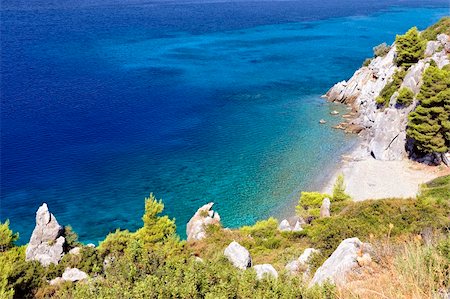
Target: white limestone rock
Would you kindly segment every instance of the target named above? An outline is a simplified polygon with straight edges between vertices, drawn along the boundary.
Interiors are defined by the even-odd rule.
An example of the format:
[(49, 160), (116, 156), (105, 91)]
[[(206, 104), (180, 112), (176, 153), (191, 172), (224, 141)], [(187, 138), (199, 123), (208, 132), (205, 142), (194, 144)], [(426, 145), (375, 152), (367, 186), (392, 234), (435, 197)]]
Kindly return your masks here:
[(330, 210), (331, 204), (330, 199), (326, 197), (325, 199), (324, 197), (320, 210), (320, 217), (330, 217)]
[(75, 247), (71, 249), (71, 251), (70, 249), (68, 253), (74, 255), (79, 255), (81, 251), (81, 247)]
[(211, 202), (199, 208), (192, 218), (190, 220), (187, 225), (186, 232), (188, 241), (200, 240), (206, 237), (206, 232), (205, 230), (206, 226), (220, 224), (220, 217), (218, 213), (212, 210), (213, 202)]
[(76, 268), (66, 268), (63, 274), (62, 275), (62, 279), (65, 281), (69, 281), (74, 282), (83, 280), (88, 278), (88, 275), (84, 272)]
[[(364, 253), (370, 255), (371, 248), (369, 244), (361, 242), (358, 238), (348, 238), (350, 239), (343, 240), (330, 257), (326, 260), (322, 266), (318, 268), (313, 278), (310, 283), (310, 285), (318, 284), (322, 284), (327, 281), (336, 284), (341, 285), (345, 283), (347, 274), (354, 269), (360, 267), (358, 263), (358, 258), (364, 256)], [(369, 258), (365, 255), (364, 262)]]
[(264, 278), (278, 278), (278, 273), (275, 269), (271, 264), (262, 264), (260, 265), (256, 265), (253, 267), (256, 273), (257, 279), (260, 280)]
[(40, 262), (43, 266), (47, 266), (52, 263), (57, 265), (63, 256), (63, 247), (66, 239), (62, 235), (63, 231), (63, 227), (59, 225), (54, 215), (49, 212), (47, 204), (45, 203), (36, 211), (36, 225), (31, 236), (29, 243), (26, 250), (26, 261), (35, 260)]
[(281, 221), (278, 227), (278, 230), (281, 231), (291, 231), (292, 229), (287, 219), (285, 219)]
[(244, 270), (252, 266), (252, 260), (249, 251), (245, 248), (235, 241), (232, 241), (224, 251), (224, 254), (233, 265), (238, 268)]

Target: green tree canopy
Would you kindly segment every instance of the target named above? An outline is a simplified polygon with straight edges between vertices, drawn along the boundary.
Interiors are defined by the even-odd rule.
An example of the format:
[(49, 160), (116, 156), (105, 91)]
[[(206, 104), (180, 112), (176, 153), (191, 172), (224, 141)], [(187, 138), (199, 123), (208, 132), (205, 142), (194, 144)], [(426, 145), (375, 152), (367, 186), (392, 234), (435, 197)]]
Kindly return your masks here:
[(408, 136), (415, 140), (415, 145), (418, 150), (425, 153), (443, 153), (449, 150), (450, 142), (450, 71), (436, 67), (430, 66), (425, 71), (423, 75), (423, 83), (420, 91), (416, 98), (420, 100), (420, 103), (414, 111), (410, 113), (407, 132)]
[(397, 35), (395, 45), (396, 43), (396, 50), (397, 54), (396, 61), (397, 66), (403, 66), (409, 68), (413, 64), (419, 61), (423, 57), (426, 46), (426, 40), (420, 37), (417, 27), (413, 27), (407, 31), (404, 35)]
[(3, 223), (0, 222), (0, 252), (3, 252), (14, 246), (14, 242), (17, 241), (18, 237), (19, 237), (18, 233), (13, 233), (13, 232), (9, 227), (9, 220), (7, 220)]

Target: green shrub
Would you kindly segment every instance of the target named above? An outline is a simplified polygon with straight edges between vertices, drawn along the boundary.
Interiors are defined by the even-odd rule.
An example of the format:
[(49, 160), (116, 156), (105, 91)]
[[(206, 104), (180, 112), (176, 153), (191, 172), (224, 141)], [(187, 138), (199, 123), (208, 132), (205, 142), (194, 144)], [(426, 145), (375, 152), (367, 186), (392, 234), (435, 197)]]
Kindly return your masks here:
[[(316, 219), (310, 226), (305, 228), (315, 248), (322, 249), (324, 256), (329, 256), (332, 252), (340, 243), (344, 239), (356, 236), (363, 240), (367, 240), (371, 234), (374, 238), (386, 237), (389, 231), (391, 236), (396, 236), (413, 233), (420, 233), (424, 227), (445, 228), (450, 224), (450, 219), (448, 219), (448, 212), (450, 208), (450, 202), (441, 203), (417, 200), (393, 199), (385, 199), (383, 200), (369, 200), (361, 202), (348, 202), (347, 206), (338, 214), (331, 215), (331, 217)], [(392, 223), (393, 228), (389, 229)]]
[(450, 17), (444, 17), (441, 19), (435, 24), (422, 31), (420, 35), (423, 39), (430, 41), (432, 40), (436, 40), (437, 36), (438, 35), (442, 33), (449, 35), (450, 35)]
[(301, 217), (305, 218), (309, 216), (318, 217), (320, 214), (320, 208), (324, 199), (328, 197), (331, 201), (331, 196), (327, 194), (316, 192), (302, 192), (297, 206), (296, 207), (296, 214)]
[(382, 57), (386, 55), (391, 50), (391, 46), (390, 46), (385, 43), (383, 43), (373, 48), (374, 57)]
[(419, 198), (431, 200), (435, 200), (439, 202), (444, 202), (449, 200), (450, 196), (450, 175), (439, 177), (421, 186)]
[(9, 220), (7, 220), (3, 223), (0, 222), (0, 252), (3, 252), (14, 246), (14, 242), (18, 240), (20, 234), (16, 233), (12, 233), (14, 232), (9, 228)]
[(423, 57), (426, 45), (426, 41), (420, 36), (417, 28), (413, 27), (407, 31), (404, 35), (397, 35), (395, 43), (396, 47), (397, 56), (395, 61), (398, 66), (402, 66), (408, 68), (413, 64), (418, 62)]
[(387, 83), (383, 89), (381, 91), (379, 95), (376, 99), (376, 103), (380, 106), (388, 107), (389, 103), (392, 96), (399, 88), (402, 83), (404, 78), (406, 74), (406, 70), (400, 69), (394, 73), (391, 81)]
[(351, 199), (350, 195), (346, 194), (345, 191), (344, 177), (342, 174), (338, 176), (334, 185), (333, 190), (332, 200), (335, 202), (337, 202), (349, 200)]
[(407, 88), (408, 87), (404, 87), (400, 89), (398, 94), (397, 101), (398, 104), (406, 107), (412, 104), (412, 103), (414, 99), (414, 94), (411, 89)]
[(372, 62), (372, 58), (366, 58), (363, 63), (362, 66), (366, 67), (367, 66)]
[(277, 230), (278, 226), (278, 222), (275, 218), (271, 217), (268, 220), (258, 221), (255, 225), (251, 226), (244, 226), (240, 229), (244, 234), (249, 235), (255, 238), (270, 238), (274, 236)]

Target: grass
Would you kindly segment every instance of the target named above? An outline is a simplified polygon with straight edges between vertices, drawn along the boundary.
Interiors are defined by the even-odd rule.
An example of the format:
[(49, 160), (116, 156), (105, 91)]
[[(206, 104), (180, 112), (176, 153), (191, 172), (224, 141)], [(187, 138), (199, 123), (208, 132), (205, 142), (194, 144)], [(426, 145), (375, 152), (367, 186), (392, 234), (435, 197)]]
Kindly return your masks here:
[(450, 175), (446, 175), (448, 176), (443, 176), (422, 185), (419, 197), (422, 198), (430, 198), (442, 202), (450, 200)]

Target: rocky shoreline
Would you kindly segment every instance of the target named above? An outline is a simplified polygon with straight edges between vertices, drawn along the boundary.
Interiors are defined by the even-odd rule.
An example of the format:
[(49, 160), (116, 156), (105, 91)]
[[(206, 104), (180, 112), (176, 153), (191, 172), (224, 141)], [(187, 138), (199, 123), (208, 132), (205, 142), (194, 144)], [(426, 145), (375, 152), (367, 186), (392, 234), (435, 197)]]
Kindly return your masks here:
[[(343, 172), (346, 180), (349, 194), (356, 200), (374, 199), (386, 197), (412, 197), (417, 194), (418, 186), (438, 176), (448, 174), (448, 169), (439, 170), (425, 165), (439, 165), (442, 161), (447, 162), (450, 157), (449, 153), (442, 155), (442, 159), (432, 155), (418, 156), (410, 152), (410, 145), (406, 133), (408, 114), (416, 108), (418, 102), (415, 98), (411, 105), (405, 107), (397, 103), (398, 91), (393, 94), (387, 107), (380, 107), (376, 100), (385, 86), (392, 80), (394, 75), (400, 68), (395, 65), (396, 48), (394, 43), (386, 55), (374, 58), (369, 64), (358, 69), (349, 80), (336, 83), (323, 97), (330, 101), (348, 105), (351, 110), (348, 114), (341, 116), (346, 120), (334, 128), (344, 130), (349, 133), (357, 133), (360, 139), (357, 146), (343, 157), (341, 165), (335, 172), (332, 178), (325, 186), (322, 191), (329, 192), (337, 176)], [(428, 41), (425, 52), (425, 57), (414, 64), (409, 68), (400, 86), (409, 88), (415, 95), (419, 92), (422, 81), (422, 75), (425, 69), (434, 61), (439, 68), (449, 64), (450, 42), (450, 36), (441, 33), (435, 41)], [(398, 175), (403, 179), (398, 183)]]

